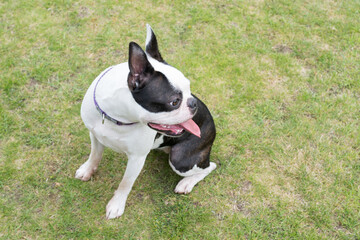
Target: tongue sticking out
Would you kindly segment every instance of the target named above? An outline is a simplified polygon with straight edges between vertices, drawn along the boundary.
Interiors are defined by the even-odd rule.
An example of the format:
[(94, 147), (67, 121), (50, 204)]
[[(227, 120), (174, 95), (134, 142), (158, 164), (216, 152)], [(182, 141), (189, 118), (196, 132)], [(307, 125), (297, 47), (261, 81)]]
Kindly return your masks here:
[(167, 134), (171, 136), (178, 136), (183, 134), (184, 130), (185, 130), (190, 133), (200, 138), (201, 138), (201, 132), (199, 126), (191, 119), (188, 120), (182, 123), (171, 125), (164, 124), (148, 123), (148, 126), (157, 131)]
[(191, 119), (190, 119), (185, 122), (178, 124), (178, 125), (182, 126), (185, 130), (191, 133), (200, 138), (201, 138), (201, 132), (199, 126)]

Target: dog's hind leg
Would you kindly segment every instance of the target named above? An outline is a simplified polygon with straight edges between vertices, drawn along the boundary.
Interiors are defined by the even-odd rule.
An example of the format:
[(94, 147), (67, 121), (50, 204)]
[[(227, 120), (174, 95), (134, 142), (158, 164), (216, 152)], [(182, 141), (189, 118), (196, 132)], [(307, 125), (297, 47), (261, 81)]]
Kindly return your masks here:
[(104, 149), (104, 146), (98, 141), (94, 135), (90, 132), (91, 146), (91, 152), (89, 158), (85, 163), (81, 165), (77, 171), (76, 170), (75, 178), (79, 179), (83, 181), (88, 181), (97, 169), (98, 166), (101, 160)]
[(182, 173), (178, 171), (172, 166), (171, 162), (170, 161), (170, 165), (177, 174), (184, 177), (183, 179), (179, 181), (179, 182), (175, 188), (175, 193), (182, 194), (186, 194), (190, 193), (195, 185), (202, 180), (216, 168), (216, 164), (212, 162), (209, 163), (209, 166), (203, 169), (196, 166), (196, 165), (190, 170), (186, 172)]
[[(202, 148), (201, 150), (197, 149), (198, 145), (192, 143), (194, 142), (184, 142), (177, 144), (171, 148), (169, 163), (172, 169), (180, 176), (184, 177), (177, 185), (174, 192), (181, 194), (186, 194), (190, 193), (195, 185), (202, 180), (216, 168), (216, 164), (209, 160), (210, 156), (211, 146)], [(185, 145), (186, 145), (187, 151), (183, 151)]]

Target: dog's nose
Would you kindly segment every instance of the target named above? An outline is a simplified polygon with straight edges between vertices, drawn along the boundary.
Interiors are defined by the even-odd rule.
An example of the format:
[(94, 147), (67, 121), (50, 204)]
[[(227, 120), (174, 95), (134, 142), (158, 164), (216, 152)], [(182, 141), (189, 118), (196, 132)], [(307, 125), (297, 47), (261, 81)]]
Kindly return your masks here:
[(194, 114), (196, 112), (197, 108), (197, 100), (194, 98), (189, 98), (187, 102), (187, 104), (192, 114)]

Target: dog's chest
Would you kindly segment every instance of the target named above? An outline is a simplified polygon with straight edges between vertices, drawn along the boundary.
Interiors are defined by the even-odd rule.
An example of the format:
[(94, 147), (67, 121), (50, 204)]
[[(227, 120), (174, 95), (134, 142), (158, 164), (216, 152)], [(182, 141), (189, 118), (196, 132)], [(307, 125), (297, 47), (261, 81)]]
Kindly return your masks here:
[[(103, 145), (108, 147), (112, 149), (117, 152), (134, 153), (141, 153), (147, 149), (150, 149), (156, 134), (157, 133), (145, 125), (140, 123), (130, 126), (117, 126), (111, 122), (108, 122), (103, 124), (97, 124), (92, 132)], [(141, 136), (141, 138), (138, 137)]]
[(157, 133), (155, 137), (154, 142), (152, 148), (152, 149), (156, 149), (160, 147), (164, 142), (164, 135)]

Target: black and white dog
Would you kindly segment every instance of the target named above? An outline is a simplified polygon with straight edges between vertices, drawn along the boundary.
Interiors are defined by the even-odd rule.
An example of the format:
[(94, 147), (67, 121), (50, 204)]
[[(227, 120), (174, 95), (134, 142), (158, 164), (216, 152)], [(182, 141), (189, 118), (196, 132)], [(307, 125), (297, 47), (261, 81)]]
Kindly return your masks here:
[(166, 63), (159, 52), (156, 38), (150, 26), (147, 24), (146, 51), (142, 50), (140, 46), (133, 42), (129, 43), (129, 58), (127, 62), (107, 68), (96, 78), (87, 91), (81, 106), (81, 116), (85, 125), (90, 130), (91, 150), (89, 158), (76, 172), (75, 177), (83, 181), (88, 181), (96, 170), (102, 157), (104, 147), (108, 147), (118, 152), (124, 152), (128, 158), (127, 166), (121, 183), (106, 207), (106, 217), (110, 219), (118, 217), (123, 214), (128, 195), (144, 164), (146, 158), (151, 149), (163, 149), (170, 154), (169, 164), (176, 173), (184, 177), (177, 185), (175, 189), (175, 193), (186, 194), (191, 192), (194, 186), (216, 168), (216, 164), (209, 161), (209, 156), (216, 134), (214, 122), (208, 109), (198, 98), (191, 94), (189, 81), (180, 71)]

